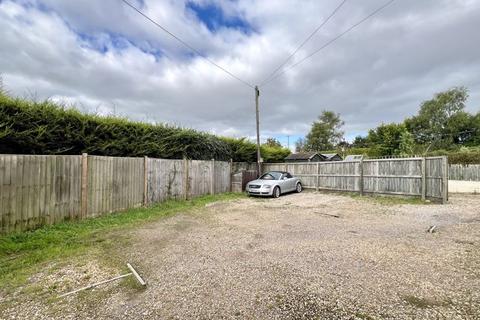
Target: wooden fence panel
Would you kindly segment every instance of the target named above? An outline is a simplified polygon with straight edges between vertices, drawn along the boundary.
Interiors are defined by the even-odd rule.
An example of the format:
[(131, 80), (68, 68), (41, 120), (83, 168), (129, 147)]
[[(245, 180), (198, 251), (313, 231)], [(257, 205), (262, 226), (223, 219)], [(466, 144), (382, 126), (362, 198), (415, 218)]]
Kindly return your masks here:
[(449, 166), (449, 179), (451, 180), (474, 181), (480, 181), (480, 164), (476, 164), (464, 165), (455, 164)]
[(148, 158), (147, 167), (147, 175), (148, 179), (147, 186), (148, 193), (147, 198), (149, 203), (161, 202), (167, 199), (183, 199), (185, 196), (185, 164), (184, 160), (172, 160)]
[(446, 192), (445, 188), (445, 184), (443, 180), (444, 170), (444, 158), (440, 157), (434, 158), (426, 158), (425, 168), (426, 170), (426, 196), (430, 198), (436, 198), (440, 199), (443, 197), (444, 191)]
[[(300, 178), (305, 188), (315, 188), (329, 190), (345, 191), (412, 196), (423, 196), (422, 191), (424, 191), (427, 198), (441, 199), (446, 202), (448, 192), (445, 175), (447, 171), (447, 163), (445, 157), (435, 158), (407, 158), (375, 159), (359, 161), (341, 161), (312, 163), (312, 162), (280, 164), (263, 164), (263, 172), (272, 171), (288, 171), (293, 175)], [(425, 160), (425, 173), (422, 164)], [(425, 189), (422, 188), (425, 182)]]
[(190, 160), (189, 163), (189, 196), (194, 197), (209, 194), (211, 193), (212, 181), (212, 161)]
[(339, 162), (323, 162), (319, 163), (319, 189), (333, 190), (346, 191), (360, 191), (358, 184), (359, 178), (359, 169), (358, 162)]
[(257, 169), (256, 163), (238, 162), (233, 162), (232, 165), (232, 172), (234, 173), (242, 171), (256, 171)]
[(32, 229), (41, 225), (55, 223), (71, 219), (77, 219), (80, 215), (80, 192), (81, 160), (80, 156), (44, 156), (22, 155), (0, 155), (0, 229), (2, 233)]
[[(261, 167), (263, 173), (270, 171), (285, 171), (286, 167), (286, 164), (284, 163), (263, 163)], [(256, 168), (252, 169), (255, 170), (256, 170)]]
[(422, 158), (414, 158), (412, 159), (390, 159), (364, 160), (363, 166), (364, 192), (368, 192), (386, 194), (395, 194), (415, 196), (421, 196), (422, 180)]
[(303, 187), (306, 188), (316, 188), (316, 181), (317, 167), (316, 163), (305, 163), (293, 164), (287, 163), (282, 171), (286, 171), (290, 173), (294, 176), (301, 178)]
[(214, 178), (214, 189), (215, 193), (222, 193), (229, 192), (230, 190), (231, 177), (230, 176), (230, 162), (219, 161), (215, 161)]
[[(111, 212), (137, 207), (143, 204), (158, 202), (171, 198), (179, 199), (229, 191), (231, 182), (231, 170), (254, 168), (255, 164), (234, 163), (230, 168), (230, 162), (186, 160), (172, 160), (144, 158), (126, 158), (91, 156), (84, 157), (85, 161), (83, 165), (81, 156), (0, 155), (0, 233), (30, 229), (45, 224), (57, 223), (65, 220), (96, 216)], [(301, 178), (306, 188), (314, 188), (345, 191), (360, 191), (362, 185), (364, 192), (422, 196), (423, 191), (427, 198), (440, 199), (445, 203), (448, 195), (448, 170), (446, 157), (431, 157), (433, 158), (388, 159), (366, 160), (362, 162), (278, 163), (262, 165), (263, 172), (272, 170), (287, 171)], [(85, 185), (85, 206), (82, 206), (82, 181)], [(82, 180), (83, 168), (86, 174)]]
[(88, 156), (88, 203), (87, 216), (92, 217), (111, 212), (118, 211), (141, 206), (143, 202), (143, 187), (144, 183), (143, 162), (143, 158), (129, 158)]

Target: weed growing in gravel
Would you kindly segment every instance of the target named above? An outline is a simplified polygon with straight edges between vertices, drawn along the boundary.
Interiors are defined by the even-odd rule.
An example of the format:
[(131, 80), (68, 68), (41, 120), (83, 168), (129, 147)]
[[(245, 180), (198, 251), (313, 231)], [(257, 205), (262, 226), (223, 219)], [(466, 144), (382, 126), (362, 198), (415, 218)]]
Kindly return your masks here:
[(29, 276), (39, 269), (43, 262), (58, 261), (71, 256), (83, 254), (89, 249), (94, 249), (107, 246), (113, 242), (122, 241), (116, 237), (110, 236), (113, 232), (133, 227), (143, 223), (180, 212), (190, 211), (215, 201), (228, 200), (244, 197), (244, 194), (226, 194), (205, 196), (186, 201), (180, 200), (169, 200), (148, 208), (139, 208), (80, 221), (72, 221), (44, 227), (33, 231), (12, 234), (0, 237), (0, 287), (5, 288), (9, 287), (13, 288), (24, 283)]
[(442, 306), (444, 306), (449, 303), (445, 302), (441, 302), (429, 299), (423, 298), (419, 298), (411, 295), (403, 296), (403, 300), (413, 306), (423, 309), (431, 307)]

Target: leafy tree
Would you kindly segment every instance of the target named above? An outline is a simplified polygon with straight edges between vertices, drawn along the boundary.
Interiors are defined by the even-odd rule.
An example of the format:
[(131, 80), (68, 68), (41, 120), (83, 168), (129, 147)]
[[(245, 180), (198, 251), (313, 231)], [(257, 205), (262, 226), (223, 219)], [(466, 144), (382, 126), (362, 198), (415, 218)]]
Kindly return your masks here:
[(306, 137), (305, 149), (308, 151), (313, 151), (328, 150), (333, 149), (341, 140), (342, 142), (344, 132), (340, 129), (344, 125), (344, 121), (341, 120), (340, 115), (334, 112), (325, 110), (319, 117), (318, 121), (314, 122), (312, 126), (311, 130)]
[(283, 147), (281, 143), (275, 138), (267, 138), (266, 142), (264, 144), (265, 146), (272, 147), (282, 148)]
[[(400, 145), (402, 141), (402, 135), (406, 143), (408, 138), (406, 125), (401, 124), (392, 123), (390, 124), (383, 124), (374, 129), (370, 130), (367, 137), (368, 143), (371, 147), (372, 153), (378, 156), (399, 155), (401, 150)], [(404, 149), (411, 146), (404, 144)]]
[(351, 145), (351, 147), (359, 148), (363, 148), (368, 147), (368, 141), (367, 137), (364, 137), (359, 135), (355, 137)]
[(462, 132), (465, 131), (465, 125), (468, 121), (469, 115), (463, 111), (465, 107), (465, 103), (468, 98), (468, 90), (464, 87), (457, 87), (435, 95), (433, 99), (423, 102), (417, 115), (405, 120), (405, 124), (410, 132), (414, 134), (415, 141), (419, 143), (428, 145), (427, 150), (431, 147), (448, 147), (463, 140)]
[(233, 138), (222, 137), (221, 139), (226, 142), (229, 146), (231, 151), (231, 156), (234, 161), (241, 162), (256, 162), (256, 144), (250, 141), (245, 138), (241, 138), (237, 139)]
[(408, 131), (406, 130), (401, 133), (400, 138), (400, 142), (399, 147), (398, 154), (402, 156), (408, 156), (413, 155), (415, 146), (414, 136)]
[(480, 112), (479, 112), (474, 116), (472, 116), (471, 123), (471, 136), (468, 142), (468, 144), (472, 145), (473, 146), (479, 146), (480, 144)]
[(288, 148), (273, 146), (269, 146), (265, 144), (261, 146), (261, 154), (264, 161), (265, 162), (283, 162), (284, 160), (291, 152)]

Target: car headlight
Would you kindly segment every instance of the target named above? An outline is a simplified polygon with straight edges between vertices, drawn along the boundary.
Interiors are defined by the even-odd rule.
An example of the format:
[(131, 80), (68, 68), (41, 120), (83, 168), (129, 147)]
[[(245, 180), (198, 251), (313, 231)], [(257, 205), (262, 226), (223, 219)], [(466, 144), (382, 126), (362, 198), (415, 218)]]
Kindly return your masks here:
[(271, 188), (271, 185), (263, 185), (264, 188), (269, 189)]

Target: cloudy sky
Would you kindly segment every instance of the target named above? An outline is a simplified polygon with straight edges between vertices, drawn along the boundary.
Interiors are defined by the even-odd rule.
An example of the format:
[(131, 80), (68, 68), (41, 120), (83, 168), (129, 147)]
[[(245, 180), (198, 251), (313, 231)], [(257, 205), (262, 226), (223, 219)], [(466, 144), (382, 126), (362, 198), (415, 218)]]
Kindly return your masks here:
[[(54, 0), (0, 0), (0, 72), (5, 87), (11, 94), (38, 99), (51, 99), (74, 105), (84, 111), (125, 116), (135, 120), (170, 123), (223, 135), (253, 137), (255, 133), (254, 92), (252, 88), (226, 74), (205, 60), (202, 56), (226, 69), (248, 84), (259, 84), (293, 52), (305, 38), (329, 16), (343, 0), (267, 0), (263, 1), (247, 0), (130, 0), (133, 5), (198, 50), (201, 56), (188, 49), (119, 0), (90, 0), (76, 1)], [(338, 111), (345, 121), (346, 136), (350, 139), (383, 122), (399, 121), (417, 112), (420, 103), (440, 91), (462, 84), (470, 89), (469, 110), (476, 113), (480, 106), (480, 0), (397, 0), (374, 17), (309, 59), (285, 72), (260, 89), (262, 137), (277, 136), (285, 145), (289, 134), (291, 146), (295, 139), (306, 134), (312, 121), (325, 109)], [(289, 62), (286, 67), (301, 60), (384, 4), (387, 0), (347, 0), (338, 12)]]

